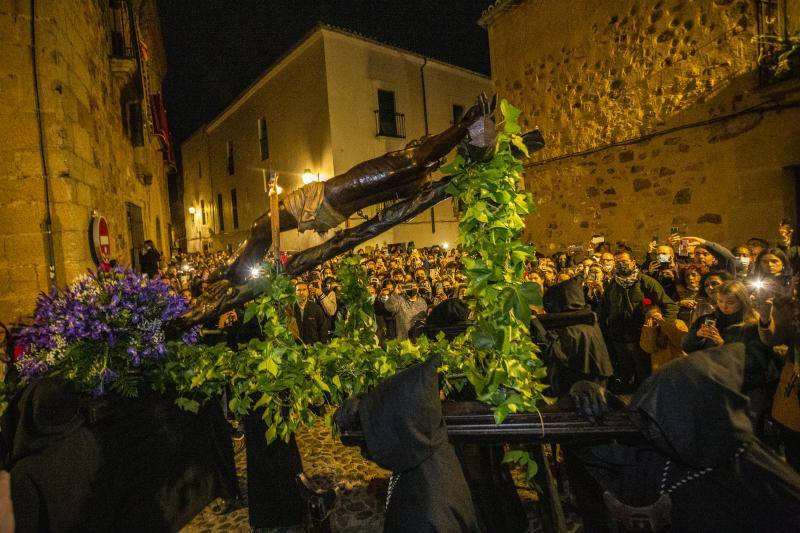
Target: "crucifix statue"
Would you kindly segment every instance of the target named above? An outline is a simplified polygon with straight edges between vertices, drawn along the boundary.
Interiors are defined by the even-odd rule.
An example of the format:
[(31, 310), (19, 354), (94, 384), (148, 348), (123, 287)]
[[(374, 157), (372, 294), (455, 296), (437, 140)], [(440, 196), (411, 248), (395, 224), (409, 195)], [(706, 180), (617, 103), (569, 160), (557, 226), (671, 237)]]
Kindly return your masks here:
[[(298, 275), (354, 247), (415, 216), (445, 199), (449, 175), (434, 181), (431, 174), (443, 164), (446, 155), (456, 148), (471, 160), (488, 160), (493, 156), (497, 133), (492, 116), (495, 102), (482, 95), (460, 120), (439, 134), (412, 141), (404, 148), (358, 164), (347, 171), (324, 182), (312, 182), (285, 195), (277, 205), (278, 216), (274, 218), (281, 231), (293, 229), (312, 230), (322, 233), (337, 227), (354, 213), (366, 207), (388, 201), (396, 202), (357, 226), (342, 230), (325, 242), (292, 255), (283, 267), (283, 271), (291, 275)], [(248, 237), (240, 246), (225, 266), (216, 273), (209, 288), (183, 318), (184, 325), (199, 324), (252, 299), (255, 295), (247, 282), (251, 267), (262, 262), (273, 241), (270, 213), (277, 211), (273, 206), (253, 223)], [(544, 146), (542, 135), (536, 130), (522, 137), (531, 152)]]

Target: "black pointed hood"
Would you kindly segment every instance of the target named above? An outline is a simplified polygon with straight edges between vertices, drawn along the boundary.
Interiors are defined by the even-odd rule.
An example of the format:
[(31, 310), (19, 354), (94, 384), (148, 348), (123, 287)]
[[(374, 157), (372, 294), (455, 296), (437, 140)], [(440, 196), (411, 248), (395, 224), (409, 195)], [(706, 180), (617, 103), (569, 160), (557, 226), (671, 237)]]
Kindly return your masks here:
[(543, 300), (544, 309), (548, 313), (559, 313), (582, 310), (588, 307), (585, 300), (585, 296), (583, 291), (582, 280), (579, 276), (552, 286), (546, 291)]
[(730, 460), (741, 445), (748, 443), (754, 438), (752, 425), (747, 413), (749, 398), (740, 392), (743, 380), (745, 357), (744, 344), (736, 343), (694, 353), (669, 363), (643, 383), (631, 405), (638, 413), (633, 420), (641, 432), (664, 453), (695, 468), (713, 467)]
[(54, 442), (62, 439), (83, 425), (84, 419), (80, 412), (80, 398), (74, 386), (61, 378), (43, 378), (30, 383), (22, 393), (17, 407), (17, 419), (14, 433), (11, 461), (15, 462), (27, 456), (44, 449)]
[(437, 369), (439, 365), (439, 356), (432, 356), (425, 362), (416, 364), (382, 381), (373, 391), (361, 399), (359, 413), (370, 458), (382, 468), (399, 473), (414, 468), (427, 459), (448, 439), (442, 415), (439, 393)]

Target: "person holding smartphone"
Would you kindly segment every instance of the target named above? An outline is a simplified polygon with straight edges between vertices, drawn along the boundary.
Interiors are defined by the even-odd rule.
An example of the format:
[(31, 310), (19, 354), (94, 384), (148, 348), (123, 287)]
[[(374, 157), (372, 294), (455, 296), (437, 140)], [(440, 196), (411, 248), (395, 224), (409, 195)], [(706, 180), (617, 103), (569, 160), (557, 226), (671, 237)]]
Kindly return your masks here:
[(759, 316), (752, 305), (749, 291), (745, 285), (738, 280), (724, 282), (716, 291), (716, 301), (717, 307), (714, 312), (701, 316), (694, 322), (683, 340), (683, 348), (690, 357), (693, 352), (704, 350), (732, 343), (743, 343), (745, 347), (745, 361), (744, 380), (741, 391), (751, 399), (750, 416), (757, 434), (761, 432), (764, 415), (771, 405), (771, 399), (768, 393), (768, 385), (777, 375), (771, 361), (771, 349), (760, 339), (758, 328)]

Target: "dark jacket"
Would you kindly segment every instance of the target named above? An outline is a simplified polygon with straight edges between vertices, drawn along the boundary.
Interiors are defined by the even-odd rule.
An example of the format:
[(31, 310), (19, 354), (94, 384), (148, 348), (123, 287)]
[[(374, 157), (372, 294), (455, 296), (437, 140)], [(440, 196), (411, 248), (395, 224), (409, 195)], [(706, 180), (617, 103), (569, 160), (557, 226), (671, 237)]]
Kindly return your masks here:
[(298, 326), (301, 339), (305, 344), (312, 344), (316, 342), (328, 342), (328, 321), (320, 305), (308, 299), (302, 313), (298, 304), (293, 305), (293, 312)]
[(479, 528), (470, 492), (461, 469), (460, 463), (448, 438), (442, 415), (437, 372), (439, 358), (434, 356), (423, 363), (417, 364), (385, 380), (374, 390), (362, 398), (358, 407), (358, 414), (363, 430), (369, 457), (380, 467), (390, 471), (397, 477), (386, 508), (384, 532), (478, 532)]
[(677, 316), (678, 306), (664, 291), (661, 285), (653, 278), (645, 274), (641, 274), (639, 281), (628, 288), (624, 288), (612, 279), (606, 287), (600, 309), (600, 323), (607, 340), (635, 343), (639, 342), (644, 319), (643, 300), (647, 298), (660, 307), (665, 320), (674, 320)]
[[(542, 357), (548, 366), (548, 371), (554, 395), (561, 396), (568, 394), (571, 386), (575, 381), (582, 380), (598, 381), (613, 375), (613, 368), (608, 351), (600, 329), (594, 321), (592, 324), (576, 323), (548, 330)], [(547, 318), (551, 319), (558, 315), (576, 314), (581, 311), (588, 311), (589, 307), (585, 301), (581, 278), (574, 278), (553, 286), (544, 295), (543, 303)], [(539, 320), (534, 319), (532, 330), (534, 337), (542, 335), (538, 328)]]
[(640, 388), (632, 403), (632, 420), (647, 441), (638, 445), (615, 442), (584, 449), (580, 454), (584, 464), (603, 490), (607, 491), (624, 504), (639, 507), (651, 505), (659, 498), (663, 479), (672, 503), (670, 516), (672, 532), (717, 532), (740, 533), (756, 531), (795, 532), (800, 522), (800, 476), (755, 437), (747, 412), (748, 398), (740, 393), (745, 363), (744, 349), (740, 343), (696, 353), (692, 356), (673, 361), (651, 376)]
[(701, 316), (693, 323), (683, 341), (683, 349), (687, 354), (712, 348), (716, 345), (711, 340), (696, 336), (698, 331), (708, 317), (716, 319), (716, 326), (726, 344), (741, 343), (745, 346), (744, 388), (741, 390), (746, 393), (753, 389), (764, 387), (768, 382), (776, 377), (771, 364), (771, 351), (760, 339), (757, 324), (742, 327), (735, 325), (740, 323), (742, 319), (742, 314), (726, 315), (717, 310), (713, 313)]
[(150, 248), (146, 253), (140, 253), (140, 264), (141, 272), (152, 277), (158, 274), (158, 264), (161, 258), (160, 253), (154, 248)]

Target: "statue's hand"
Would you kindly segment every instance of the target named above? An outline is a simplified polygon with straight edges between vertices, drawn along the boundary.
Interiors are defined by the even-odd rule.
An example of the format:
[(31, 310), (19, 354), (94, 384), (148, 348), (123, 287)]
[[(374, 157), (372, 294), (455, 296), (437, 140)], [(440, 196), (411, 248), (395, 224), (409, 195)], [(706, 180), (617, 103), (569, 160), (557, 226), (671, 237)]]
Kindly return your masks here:
[(186, 326), (190, 326), (204, 323), (213, 318), (219, 316), (226, 307), (226, 304), (234, 301), (240, 292), (237, 288), (231, 286), (231, 282), (227, 279), (223, 278), (210, 285), (198, 299), (194, 301), (191, 308), (181, 317), (180, 322)]
[(467, 129), (467, 136), (458, 149), (461, 155), (473, 161), (487, 161), (493, 157), (497, 138), (497, 131), (492, 116), (496, 98), (489, 102), (484, 94), (480, 94), (477, 103), (469, 109), (458, 124)]

